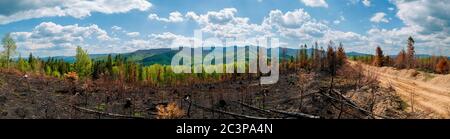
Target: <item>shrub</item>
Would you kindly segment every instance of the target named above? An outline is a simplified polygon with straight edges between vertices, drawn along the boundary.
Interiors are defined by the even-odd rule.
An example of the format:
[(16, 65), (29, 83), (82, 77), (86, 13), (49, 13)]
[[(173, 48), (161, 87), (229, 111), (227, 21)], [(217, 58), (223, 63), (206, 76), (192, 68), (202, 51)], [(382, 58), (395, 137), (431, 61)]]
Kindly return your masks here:
[(52, 72), (52, 76), (59, 78), (61, 77), (61, 74), (57, 71), (56, 70)]
[(450, 69), (449, 68), (449, 63), (448, 63), (446, 58), (440, 58), (440, 59), (436, 66), (436, 69), (435, 69), (437, 73), (442, 74), (446, 74), (448, 73)]
[(180, 108), (178, 107), (176, 103), (170, 102), (172, 103), (167, 104), (167, 106), (161, 105), (159, 105), (156, 107), (158, 112), (157, 113), (158, 117), (156, 118), (161, 119), (176, 119), (180, 118), (184, 116), (184, 111)]
[(64, 73), (64, 78), (71, 81), (77, 81), (78, 80), (78, 76), (76, 72), (69, 72), (65, 74)]

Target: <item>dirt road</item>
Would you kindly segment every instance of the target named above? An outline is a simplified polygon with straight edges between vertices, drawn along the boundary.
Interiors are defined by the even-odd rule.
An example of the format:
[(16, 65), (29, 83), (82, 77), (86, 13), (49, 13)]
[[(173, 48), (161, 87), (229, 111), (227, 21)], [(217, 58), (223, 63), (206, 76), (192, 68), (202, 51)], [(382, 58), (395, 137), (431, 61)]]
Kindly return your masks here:
[[(393, 69), (384, 69), (372, 66), (361, 64), (363, 69), (365, 70), (365, 74), (372, 74), (377, 75), (377, 79), (380, 81), (383, 86), (387, 87), (392, 86), (405, 102), (406, 102), (410, 105), (409, 110), (416, 110), (418, 109), (426, 113), (430, 113), (429, 117), (430, 116), (436, 118), (450, 118), (450, 88), (444, 86), (440, 86), (432, 83), (421, 80), (417, 80), (406, 77), (404, 74), (393, 74), (397, 72), (390, 72), (386, 70), (395, 70)], [(356, 62), (350, 61), (351, 65), (356, 65)]]

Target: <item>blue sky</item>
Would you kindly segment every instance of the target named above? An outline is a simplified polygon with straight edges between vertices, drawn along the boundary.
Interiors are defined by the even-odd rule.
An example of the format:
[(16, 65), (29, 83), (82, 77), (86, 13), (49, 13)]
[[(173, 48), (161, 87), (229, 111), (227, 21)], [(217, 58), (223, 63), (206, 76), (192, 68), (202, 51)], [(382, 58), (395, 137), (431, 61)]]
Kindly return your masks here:
[(296, 47), (300, 44), (312, 44), (317, 41), (321, 46), (325, 46), (328, 41), (342, 42), (347, 51), (355, 51), (367, 53), (373, 53), (376, 46), (382, 47), (387, 54), (395, 54), (405, 47), (407, 36), (413, 36), (416, 40), (417, 53), (422, 53), (442, 55), (450, 55), (450, 17), (449, 2), (434, 0), (148, 0), (111, 0), (107, 1), (99, 0), (82, 1), (76, 0), (5, 0), (0, 3), (0, 36), (10, 33), (17, 42), (19, 55), (27, 55), (31, 52), (36, 55), (43, 56), (72, 55), (77, 44), (92, 53), (114, 53), (129, 52), (141, 49), (168, 47), (173, 43), (184, 44), (193, 39), (194, 30), (202, 30), (205, 37), (215, 37), (221, 39), (233, 37), (244, 37), (249, 39), (265, 37), (279, 37), (284, 47)]

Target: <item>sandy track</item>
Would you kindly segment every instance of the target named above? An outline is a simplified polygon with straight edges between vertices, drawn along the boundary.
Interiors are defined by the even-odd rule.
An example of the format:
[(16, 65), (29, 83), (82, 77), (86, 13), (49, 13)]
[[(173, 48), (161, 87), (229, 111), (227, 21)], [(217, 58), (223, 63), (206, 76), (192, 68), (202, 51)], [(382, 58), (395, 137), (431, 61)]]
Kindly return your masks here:
[[(413, 104), (414, 109), (419, 109), (425, 112), (430, 113), (432, 117), (445, 118), (450, 118), (450, 88), (440, 86), (419, 80), (408, 79), (408, 78), (393, 74), (389, 74), (389, 72), (385, 72), (386, 69), (382, 70), (380, 68), (372, 66), (362, 64), (362, 66), (367, 73), (371, 73), (377, 75), (377, 79), (381, 82), (382, 85), (387, 87), (392, 86), (401, 97), (405, 101), (410, 105)], [(352, 65), (356, 64), (355, 62), (351, 62)]]

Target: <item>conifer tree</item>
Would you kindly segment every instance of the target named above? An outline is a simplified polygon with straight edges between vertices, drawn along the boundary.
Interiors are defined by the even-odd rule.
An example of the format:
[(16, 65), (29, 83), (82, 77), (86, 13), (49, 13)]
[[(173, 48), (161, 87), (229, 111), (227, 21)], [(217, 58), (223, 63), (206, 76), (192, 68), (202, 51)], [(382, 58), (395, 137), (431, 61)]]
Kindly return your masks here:
[(407, 68), (415, 68), (415, 50), (414, 46), (415, 42), (413, 38), (411, 36), (408, 38), (407, 45), (406, 60)]
[(76, 57), (75, 55), (76, 60), (74, 64), (74, 68), (76, 72), (77, 72), (80, 77), (85, 77), (90, 75), (91, 74), (92, 62), (87, 52), (84, 50), (79, 46), (78, 46), (76, 50)]
[(379, 46), (377, 46), (376, 51), (376, 53), (374, 61), (374, 65), (378, 67), (380, 67), (384, 66), (384, 59), (383, 52)]

